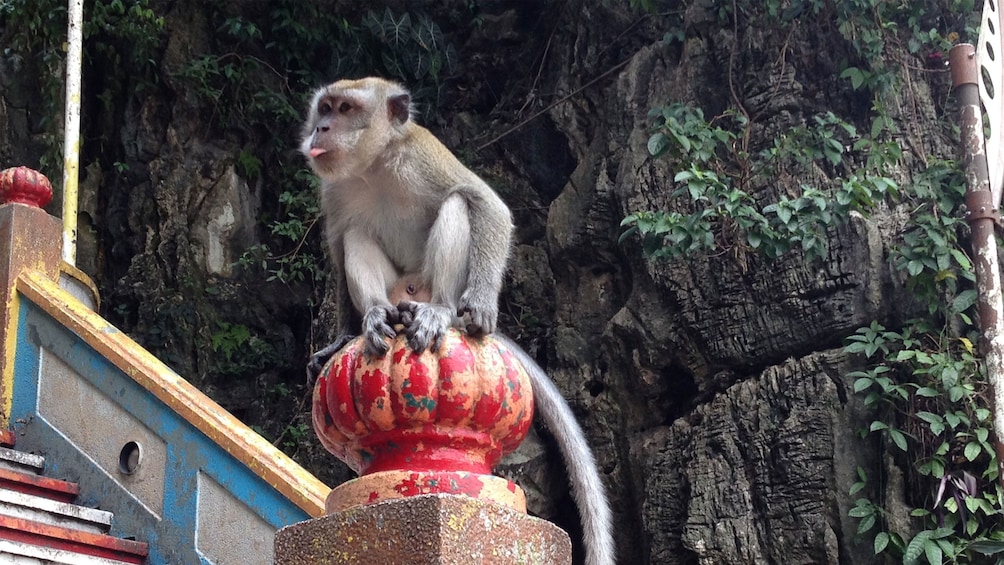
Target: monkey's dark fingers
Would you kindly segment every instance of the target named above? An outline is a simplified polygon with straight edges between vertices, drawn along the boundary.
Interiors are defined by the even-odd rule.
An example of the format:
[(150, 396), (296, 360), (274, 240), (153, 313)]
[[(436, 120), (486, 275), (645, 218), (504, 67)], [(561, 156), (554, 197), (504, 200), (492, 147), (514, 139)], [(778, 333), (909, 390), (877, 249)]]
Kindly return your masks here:
[(413, 324), (408, 333), (408, 345), (414, 352), (419, 353), (429, 350), (435, 353), (440, 350), (442, 342), (445, 333), (434, 328), (424, 327), (420, 327)]
[(486, 332), (484, 327), (480, 325), (474, 323), (470, 323), (465, 326), (465, 332), (470, 336), (476, 338), (481, 338), (485, 336), (489, 332)]

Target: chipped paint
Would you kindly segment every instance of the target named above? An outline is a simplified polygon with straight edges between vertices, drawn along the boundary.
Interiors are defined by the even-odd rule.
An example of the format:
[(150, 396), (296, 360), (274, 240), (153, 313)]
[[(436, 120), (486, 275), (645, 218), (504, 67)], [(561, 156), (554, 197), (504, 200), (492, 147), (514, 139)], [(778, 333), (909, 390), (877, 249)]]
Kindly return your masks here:
[(345, 482), (333, 489), (327, 500), (326, 509), (329, 515), (355, 506), (379, 503), (392, 500), (428, 494), (460, 495), (488, 500), (520, 512), (526, 512), (525, 492), (511, 481), (494, 475), (464, 472), (399, 470), (373, 473)]
[(2, 342), (4, 350), (0, 360), (0, 409), (0, 427), (6, 429), (11, 424), (9, 419), (13, 386), (18, 313), (21, 299), (14, 290), (15, 281), (24, 271), (34, 271), (40, 276), (55, 280), (59, 277), (59, 243), (60, 223), (39, 208), (23, 204), (15, 203), (0, 205), (0, 278), (4, 309), (0, 314), (0, 329), (4, 334)]

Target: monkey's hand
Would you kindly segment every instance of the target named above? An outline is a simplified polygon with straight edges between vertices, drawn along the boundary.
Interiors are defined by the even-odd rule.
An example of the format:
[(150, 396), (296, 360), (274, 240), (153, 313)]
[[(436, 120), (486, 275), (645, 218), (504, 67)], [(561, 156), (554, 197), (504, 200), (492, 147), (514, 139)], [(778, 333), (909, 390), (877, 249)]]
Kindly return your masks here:
[(307, 386), (312, 386), (324, 366), (331, 357), (346, 344), (356, 337), (350, 334), (342, 334), (335, 341), (316, 352), (310, 358), (307, 367)]
[(469, 287), (461, 297), (458, 308), (457, 315), (465, 318), (465, 329), (468, 335), (478, 338), (494, 332), (497, 324), (498, 312), (497, 295), (492, 293), (477, 292)]
[(408, 346), (417, 353), (421, 353), (428, 349), (434, 352), (438, 352), (442, 344), (442, 340), (454, 317), (449, 308), (441, 305), (426, 303), (403, 301), (398, 306), (403, 321), (407, 328)]
[(377, 305), (369, 308), (363, 316), (362, 326), (365, 339), (365, 354), (373, 358), (381, 357), (387, 353), (390, 348), (385, 338), (394, 338), (397, 334), (392, 325), (400, 323), (401, 317), (398, 308), (386, 305)]

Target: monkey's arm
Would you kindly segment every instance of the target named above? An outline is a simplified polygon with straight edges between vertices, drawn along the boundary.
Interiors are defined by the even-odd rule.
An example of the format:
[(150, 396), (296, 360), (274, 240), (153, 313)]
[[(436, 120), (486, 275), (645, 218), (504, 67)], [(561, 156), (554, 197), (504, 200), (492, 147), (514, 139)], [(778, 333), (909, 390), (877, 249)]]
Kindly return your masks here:
[(349, 228), (343, 236), (344, 266), (346, 285), (353, 304), (359, 312), (363, 313), (362, 326), (362, 333), (366, 340), (366, 354), (378, 357), (384, 355), (389, 349), (384, 337), (394, 338), (396, 334), (393, 325), (399, 321), (399, 310), (389, 302), (388, 294), (391, 286), (396, 283), (398, 276), (397, 269), (377, 242), (373, 238), (359, 230)]

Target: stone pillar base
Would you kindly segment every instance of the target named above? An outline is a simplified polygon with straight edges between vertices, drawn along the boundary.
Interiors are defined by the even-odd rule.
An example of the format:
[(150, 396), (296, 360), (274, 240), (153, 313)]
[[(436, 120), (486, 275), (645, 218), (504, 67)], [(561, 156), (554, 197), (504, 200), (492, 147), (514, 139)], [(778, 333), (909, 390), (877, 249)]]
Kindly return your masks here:
[(517, 564), (566, 565), (571, 564), (571, 544), (568, 534), (550, 522), (529, 516), (493, 502), (464, 496), (433, 494), (414, 496), (370, 505), (353, 507), (334, 514), (288, 526), (276, 532), (274, 565), (513, 565)]

